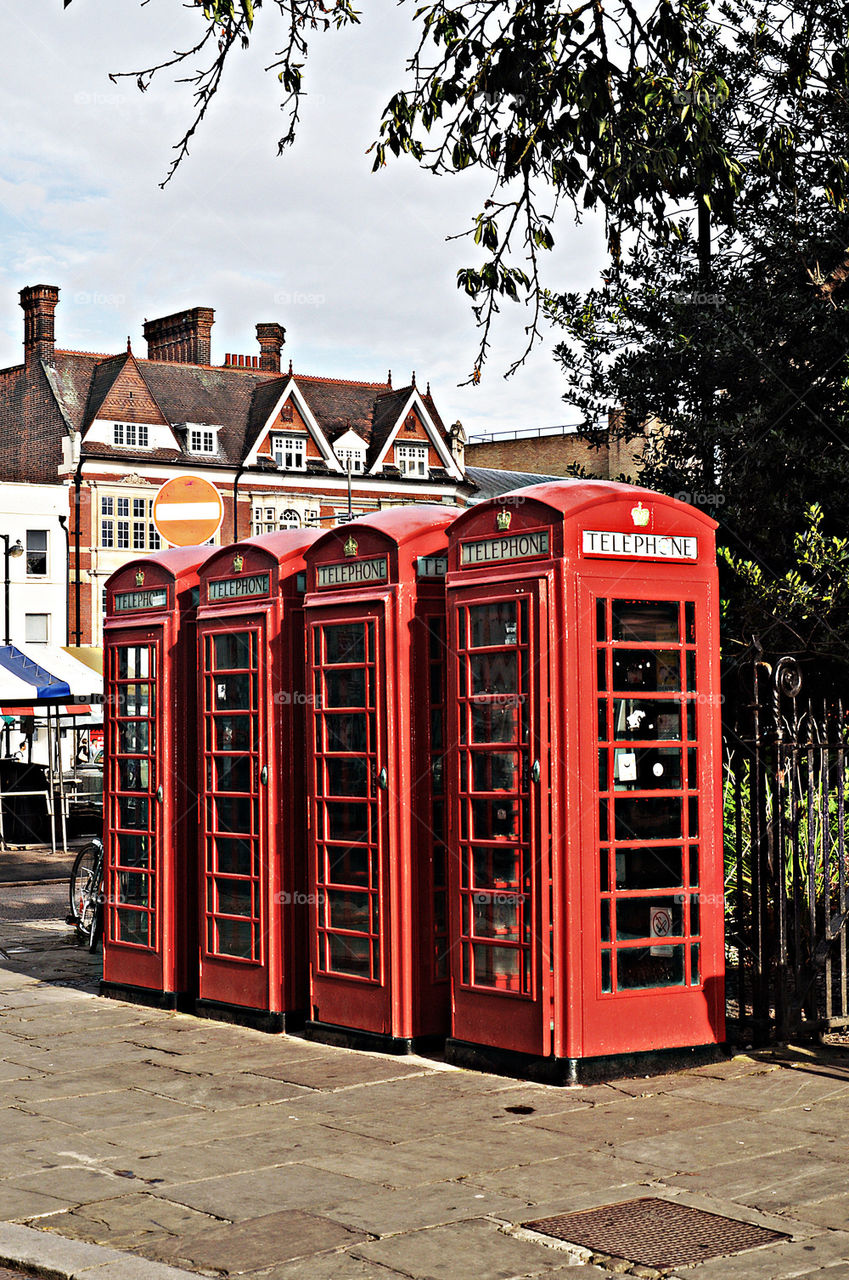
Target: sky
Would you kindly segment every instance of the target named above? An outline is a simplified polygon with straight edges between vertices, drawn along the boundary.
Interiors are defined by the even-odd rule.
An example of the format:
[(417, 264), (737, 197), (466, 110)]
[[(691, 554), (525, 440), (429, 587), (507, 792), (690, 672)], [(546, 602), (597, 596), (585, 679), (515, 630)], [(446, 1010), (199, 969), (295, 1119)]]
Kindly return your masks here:
[[(469, 435), (553, 426), (577, 420), (551, 349), (558, 335), (550, 333), (519, 372), (505, 381), (504, 374), (524, 341), (525, 308), (505, 303), (480, 385), (461, 387), (475, 361), (478, 338), (469, 302), (456, 288), (457, 270), (476, 261), (474, 245), (446, 238), (466, 230), (488, 191), (485, 176), (471, 172), (437, 178), (405, 158), (372, 175), (369, 148), (387, 99), (403, 82), (403, 65), (413, 46), (412, 3), (365, 3), (359, 27), (316, 36), (307, 65), (307, 95), (296, 145), (278, 159), (282, 92), (275, 75), (264, 71), (283, 34), (274, 6), (260, 12), (251, 51), (235, 51), (220, 93), (176, 177), (161, 191), (174, 145), (191, 119), (190, 91), (164, 72), (143, 95), (132, 78), (110, 83), (108, 72), (137, 71), (195, 42), (200, 15), (172, 0), (83, 0), (25, 0), (0, 9), (0, 117), (3, 140), (0, 155), (0, 368), (21, 362), (23, 325), (18, 290), (36, 282), (60, 286), (56, 344), (75, 350), (117, 352), (130, 336), (135, 353), (145, 355), (142, 321), (193, 306), (213, 306), (212, 363), (222, 363), (226, 353), (258, 354), (254, 324), (276, 320), (287, 328), (284, 362), (290, 356), (296, 372), (379, 382), (391, 368), (394, 385), (429, 382), (444, 422), (462, 421)], [(604, 254), (597, 222), (576, 227), (564, 211), (545, 278), (556, 289), (578, 289), (595, 284)]]

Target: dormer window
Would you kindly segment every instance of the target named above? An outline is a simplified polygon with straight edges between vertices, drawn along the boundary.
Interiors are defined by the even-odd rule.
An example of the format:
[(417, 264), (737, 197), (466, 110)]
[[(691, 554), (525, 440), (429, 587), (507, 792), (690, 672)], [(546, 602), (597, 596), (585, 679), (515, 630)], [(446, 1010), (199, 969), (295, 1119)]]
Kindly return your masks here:
[(365, 451), (354, 448), (338, 449), (338, 457), (344, 471), (347, 473), (350, 465), (350, 471), (352, 474), (364, 472), (364, 461)]
[(188, 434), (188, 448), (191, 453), (206, 454), (211, 454), (217, 451), (216, 433), (214, 429), (208, 428), (190, 428)]
[(306, 438), (302, 436), (275, 434), (271, 435), (271, 444), (272, 454), (277, 466), (285, 470), (306, 470)]
[(141, 448), (149, 448), (149, 427), (145, 424), (121, 423), (113, 423), (113, 444), (120, 447)]
[(402, 476), (428, 478), (428, 445), (398, 444), (394, 448), (395, 463), (398, 467)]

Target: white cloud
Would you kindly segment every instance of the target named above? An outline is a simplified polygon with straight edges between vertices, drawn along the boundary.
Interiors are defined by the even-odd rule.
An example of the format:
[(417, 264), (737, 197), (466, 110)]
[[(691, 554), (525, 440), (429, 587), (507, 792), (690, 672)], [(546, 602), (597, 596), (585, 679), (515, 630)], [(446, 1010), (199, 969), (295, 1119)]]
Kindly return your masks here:
[[(465, 230), (487, 189), (480, 174), (437, 179), (402, 161), (373, 176), (366, 149), (376, 135), (381, 107), (401, 81), (403, 61), (412, 47), (411, 9), (383, 2), (367, 9), (361, 28), (317, 37), (307, 67), (309, 95), (297, 144), (279, 160), (275, 148), (283, 126), (280, 86), (257, 49), (238, 55), (182, 169), (163, 192), (158, 186), (192, 107), (187, 90), (162, 77), (142, 96), (131, 79), (110, 83), (108, 71), (137, 69), (190, 42), (198, 16), (172, 0), (152, 0), (145, 6), (78, 0), (60, 13), (54, 0), (33, 0), (0, 13), (0, 39), (6, 54), (0, 109), (9, 134), (0, 171), (0, 218), (6, 251), (0, 269), (0, 364), (19, 360), (23, 326), (16, 293), (27, 283), (55, 283), (62, 289), (56, 329), (59, 343), (76, 349), (120, 350), (128, 334), (142, 352), (142, 320), (195, 304), (215, 307), (214, 360), (229, 352), (256, 353), (254, 323), (277, 319), (287, 327), (286, 349), (298, 370), (346, 377), (381, 378), (390, 366), (397, 386), (415, 369), (421, 385), (428, 379), (446, 421), (461, 417), (468, 430), (550, 425), (570, 417), (562, 402), (565, 386), (548, 350), (539, 348), (523, 369), (507, 382), (501, 376), (523, 341), (524, 310), (505, 303), (481, 386), (457, 388), (472, 366), (478, 342), (468, 302), (455, 288), (456, 271), (475, 256), (465, 241), (446, 241), (446, 235)], [(564, 215), (559, 228), (560, 245), (545, 269), (555, 287), (574, 288), (591, 282), (602, 251), (596, 224), (573, 230)]]

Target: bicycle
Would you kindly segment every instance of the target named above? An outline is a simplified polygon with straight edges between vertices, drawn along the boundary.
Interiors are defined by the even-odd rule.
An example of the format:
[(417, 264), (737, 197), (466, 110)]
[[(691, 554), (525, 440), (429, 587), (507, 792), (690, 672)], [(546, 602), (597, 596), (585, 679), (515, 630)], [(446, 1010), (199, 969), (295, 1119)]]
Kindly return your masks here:
[(87, 945), (90, 952), (95, 952), (102, 936), (103, 928), (104, 896), (104, 851), (102, 841), (96, 837), (81, 849), (76, 857), (71, 874), (69, 887), (70, 907), (67, 923), (74, 925), (78, 942)]

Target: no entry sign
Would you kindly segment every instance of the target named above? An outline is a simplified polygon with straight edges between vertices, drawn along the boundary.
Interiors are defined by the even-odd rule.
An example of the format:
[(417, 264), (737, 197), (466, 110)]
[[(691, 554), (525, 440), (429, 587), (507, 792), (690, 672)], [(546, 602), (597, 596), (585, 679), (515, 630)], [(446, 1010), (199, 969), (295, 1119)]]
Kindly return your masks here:
[(158, 532), (163, 540), (173, 546), (190, 546), (204, 543), (214, 536), (222, 523), (224, 511), (222, 498), (215, 486), (200, 476), (181, 476), (167, 481), (160, 489), (153, 503), (153, 521)]

